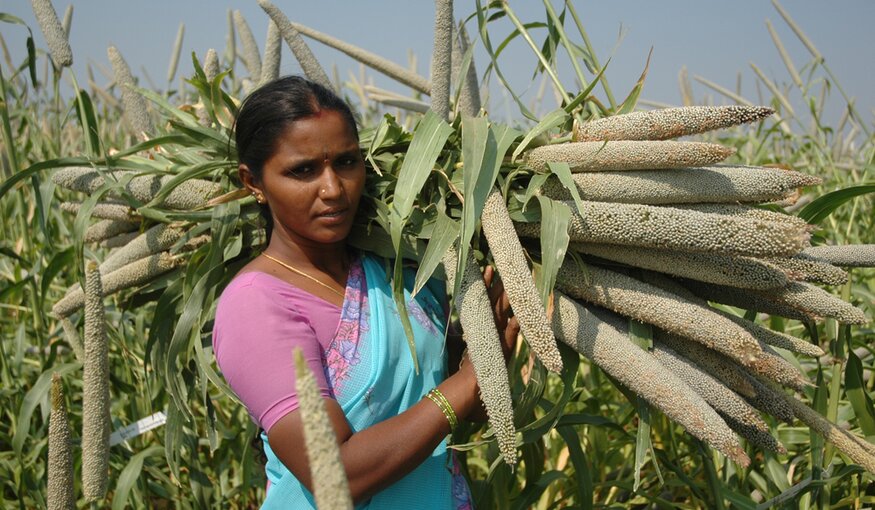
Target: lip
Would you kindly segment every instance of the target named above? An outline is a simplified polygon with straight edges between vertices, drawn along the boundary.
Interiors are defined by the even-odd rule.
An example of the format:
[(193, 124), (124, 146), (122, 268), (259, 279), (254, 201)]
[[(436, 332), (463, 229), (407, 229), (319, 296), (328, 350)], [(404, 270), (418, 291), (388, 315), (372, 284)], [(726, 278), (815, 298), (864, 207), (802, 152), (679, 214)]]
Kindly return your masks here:
[(333, 208), (327, 209), (318, 214), (317, 217), (325, 221), (333, 223), (338, 223), (343, 221), (346, 217), (349, 210), (348, 208), (339, 208)]

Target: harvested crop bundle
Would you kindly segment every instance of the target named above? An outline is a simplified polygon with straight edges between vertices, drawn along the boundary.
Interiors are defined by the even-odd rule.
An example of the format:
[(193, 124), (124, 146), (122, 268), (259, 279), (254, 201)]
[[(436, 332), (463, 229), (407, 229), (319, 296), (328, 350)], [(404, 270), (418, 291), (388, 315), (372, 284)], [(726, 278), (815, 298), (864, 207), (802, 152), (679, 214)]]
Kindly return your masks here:
[(840, 285), (848, 282), (848, 275), (846, 271), (827, 262), (812, 256), (808, 255), (804, 252), (797, 254), (792, 257), (768, 258), (768, 262), (782, 268), (795, 280), (800, 280), (810, 282), (817, 282), (829, 285)]
[(689, 279), (684, 279), (680, 282), (688, 289), (698, 296), (709, 301), (720, 303), (741, 308), (747, 310), (798, 320), (806, 322), (811, 320), (810, 316), (785, 304), (770, 300), (748, 291), (732, 287), (712, 284)]
[[(103, 297), (108, 296), (120, 291), (146, 283), (175, 268), (180, 264), (180, 260), (165, 251), (136, 261), (121, 267), (110, 273), (102, 276)], [(84, 305), (85, 298), (82, 289), (77, 285), (52, 307), (52, 313), (58, 317), (66, 317)]]
[(649, 403), (686, 428), (690, 433), (706, 442), (734, 461), (744, 466), (750, 462), (734, 435), (722, 419), (695, 391), (669, 371), (652, 356), (631, 342), (621, 320), (607, 320), (558, 292), (555, 299), (556, 307), (553, 319), (554, 329), (559, 339), (596, 364)]
[(258, 0), (259, 4), (277, 26), (281, 35), (289, 47), (300, 64), (303, 71), (309, 79), (325, 87), (330, 90), (334, 90), (330, 80), (321, 65), (312, 53), (305, 41), (301, 37), (299, 32), (280, 9), (267, 0)]
[(432, 84), (430, 97), (432, 110), (442, 119), (449, 120), (450, 109), (452, 58), (452, 48), (454, 19), (453, 14), (453, 0), (435, 0), (434, 42), (433, 46), (431, 70), (432, 74)]
[(766, 221), (776, 223), (785, 223), (800, 229), (809, 230), (813, 229), (814, 227), (801, 218), (795, 216), (757, 207), (752, 205), (717, 203), (701, 203), (697, 204), (674, 204), (670, 207), (679, 209), (730, 216), (735, 216)]
[(71, 510), (76, 508), (76, 501), (74, 485), (74, 467), (71, 436), (60, 376), (55, 372), (52, 376), (51, 395), (51, 412), (49, 418), (47, 477), (47, 491), (46, 506), (48, 510)]
[(727, 106), (692, 106), (636, 112), (602, 118), (577, 125), (572, 136), (575, 141), (626, 140), (662, 140), (703, 133), (760, 120), (774, 113), (773, 109), (767, 107), (735, 105)]
[[(128, 205), (122, 203), (98, 202), (91, 210), (90, 217), (105, 219), (131, 221), (139, 222), (143, 219), (134, 212)], [(62, 202), (60, 205), (61, 210), (73, 214), (77, 214), (81, 207), (81, 203), (77, 202)]]
[(609, 142), (576, 142), (548, 145), (535, 148), (526, 153), (525, 163), (534, 170), (545, 173), (548, 169), (547, 163), (564, 162), (568, 164), (572, 172), (586, 172), (666, 169), (707, 166), (722, 161), (733, 154), (736, 150), (716, 144), (699, 142), (649, 141), (613, 141)]
[(844, 267), (875, 267), (875, 244), (859, 244), (857, 245), (825, 246), (827, 245), (812, 247), (805, 249), (803, 253), (826, 261), (834, 265)]
[[(493, 317), (492, 307), (479, 268), (470, 253), (464, 266), (461, 284), (454, 301), (458, 313), (469, 355), (480, 389), (480, 395), (486, 409), (490, 424), (494, 430), (500, 452), (506, 463), (513, 466), (517, 463), (515, 429), (513, 421), (513, 407), (509, 379), (501, 344)], [(455, 248), (451, 248), (442, 258), (448, 282), (455, 282), (458, 260), (458, 256)]]
[(704, 306), (667, 291), (617, 272), (590, 265), (584, 270), (571, 261), (566, 261), (561, 267), (557, 276), (557, 288), (569, 295), (612, 310), (617, 313), (658, 327), (667, 331), (693, 339), (712, 349), (718, 350), (745, 365), (752, 363), (762, 351), (757, 341), (742, 328)]
[(712, 283), (742, 288), (767, 289), (786, 286), (789, 282), (784, 272), (768, 263), (749, 257), (739, 257), (707, 253), (689, 253), (648, 248), (626, 247), (619, 249), (615, 246), (605, 244), (575, 243), (570, 248), (576, 251), (604, 259), (623, 263), (632, 266)]
[[(377, 71), (426, 95), (431, 95), (431, 86), (430, 82), (418, 74), (380, 56), (356, 46), (298, 23), (291, 23), (292, 27), (298, 32), (346, 54), (356, 60)], [(267, 1), (259, 0), (260, 4)]]
[(562, 371), (562, 360), (543, 305), (526, 261), (525, 255), (505, 205), (501, 192), (494, 188), (486, 201), (481, 217), (482, 228), (495, 261), (496, 268), (503, 281), (512, 309), (520, 324), (521, 330), (532, 350), (546, 367), (557, 374)]
[(315, 378), (307, 365), (300, 348), (295, 348), (294, 355), (296, 387), (307, 455), (315, 499), (320, 509), (352, 509), (353, 506), (345, 471), (334, 430), (325, 407), (325, 401), (317, 385)]
[[(803, 173), (766, 167), (720, 166), (705, 167), (599, 172), (583, 172), (572, 175), (580, 196), (583, 200), (636, 204), (661, 205), (707, 203), (758, 203), (787, 198), (798, 191), (800, 187), (819, 184), (821, 180)], [(556, 179), (549, 179), (542, 190), (544, 195), (559, 200), (571, 200), (571, 193)]]
[(839, 298), (813, 285), (803, 282), (792, 282), (783, 288), (766, 291), (758, 291), (759, 295), (764, 298), (795, 309), (813, 318), (830, 317), (848, 324), (864, 324), (869, 321), (864, 312)]
[(111, 253), (100, 266), (101, 274), (108, 274), (132, 262), (156, 253), (169, 250), (182, 236), (184, 232), (179, 226), (163, 224), (158, 224), (138, 236), (125, 246)]
[[(655, 248), (670, 250), (754, 256), (788, 256), (800, 252), (808, 243), (809, 235), (807, 231), (787, 224), (770, 222), (740, 217), (733, 217), (672, 208), (642, 205), (584, 202), (581, 216), (573, 202), (567, 202), (573, 212), (569, 228), (571, 241)], [(516, 223), (519, 236), (536, 238), (540, 236), (540, 225), (536, 223)]]
[(84, 243), (97, 243), (114, 237), (118, 235), (134, 231), (139, 228), (140, 222), (135, 220), (121, 220), (105, 219), (97, 222), (89, 226), (85, 232), (83, 238)]
[(774, 400), (783, 402), (789, 406), (794, 416), (817, 432), (855, 462), (871, 472), (875, 472), (875, 446), (845, 430), (841, 429), (797, 399), (771, 388), (766, 388), (762, 391)]
[[(62, 169), (55, 172), (52, 177), (53, 181), (59, 186), (72, 190), (88, 194), (93, 193), (104, 185), (107, 173), (112, 179), (119, 181), (127, 179), (124, 189), (137, 200), (143, 202), (150, 202), (166, 184), (175, 177), (171, 175), (139, 175), (135, 172), (127, 171), (106, 171), (102, 172), (88, 167), (72, 167)], [(203, 206), (208, 200), (221, 194), (222, 189), (219, 184), (201, 179), (189, 179), (178, 184), (165, 198), (161, 205), (173, 209), (189, 210)]]
[(652, 353), (659, 361), (697, 392), (710, 405), (718, 412), (725, 416), (730, 416), (737, 422), (761, 431), (768, 431), (768, 427), (754, 408), (741, 397), (728, 388), (721, 382), (702, 368), (678, 353), (663, 345), (658, 344), (653, 347)]
[(806, 341), (787, 334), (771, 330), (756, 323), (734, 315), (727, 312), (719, 312), (724, 316), (748, 330), (752, 335), (760, 341), (766, 344), (809, 356), (817, 357), (823, 355), (824, 351), (818, 346)]
[(83, 492), (87, 500), (92, 501), (100, 500), (105, 496), (108, 486), (110, 419), (109, 366), (104, 307), (102, 302), (104, 291), (99, 270), (96, 263), (90, 261), (85, 275), (84, 307), (85, 305), (84, 346), (85, 356), (83, 368), (82, 481)]

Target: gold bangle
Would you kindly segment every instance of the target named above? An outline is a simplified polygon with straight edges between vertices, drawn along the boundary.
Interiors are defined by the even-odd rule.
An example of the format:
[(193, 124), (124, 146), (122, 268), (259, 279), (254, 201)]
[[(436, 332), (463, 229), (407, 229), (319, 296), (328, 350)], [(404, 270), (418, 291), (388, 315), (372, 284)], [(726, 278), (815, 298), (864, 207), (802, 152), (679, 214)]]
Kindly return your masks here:
[(430, 400), (437, 405), (446, 418), (450, 426), (451, 433), (454, 431), (458, 424), (458, 420), (456, 414), (444, 395), (436, 388), (434, 388), (425, 396)]

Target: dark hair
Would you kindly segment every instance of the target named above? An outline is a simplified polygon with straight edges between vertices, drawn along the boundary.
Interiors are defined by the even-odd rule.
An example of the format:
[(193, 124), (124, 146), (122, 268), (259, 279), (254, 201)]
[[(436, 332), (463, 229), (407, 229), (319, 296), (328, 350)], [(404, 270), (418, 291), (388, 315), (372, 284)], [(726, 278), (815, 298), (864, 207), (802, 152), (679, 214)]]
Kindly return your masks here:
[[(238, 161), (247, 166), (256, 180), (260, 180), (263, 165), (275, 152), (277, 140), (289, 125), (297, 121), (314, 115), (324, 110), (338, 111), (344, 117), (356, 139), (358, 139), (358, 130), (354, 116), (348, 104), (331, 90), (319, 84), (300, 76), (285, 76), (270, 82), (253, 91), (243, 102), (236, 117), (234, 129)], [(266, 222), (267, 238), (269, 241), (273, 225), (269, 208), (266, 204), (261, 206), (261, 214)]]

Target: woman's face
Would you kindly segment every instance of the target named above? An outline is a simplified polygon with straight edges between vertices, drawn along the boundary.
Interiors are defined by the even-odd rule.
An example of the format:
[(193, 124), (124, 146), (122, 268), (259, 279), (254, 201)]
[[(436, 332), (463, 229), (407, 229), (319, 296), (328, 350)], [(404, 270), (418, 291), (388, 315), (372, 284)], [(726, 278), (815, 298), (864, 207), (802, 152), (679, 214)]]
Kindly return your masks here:
[(262, 193), (269, 205), (274, 222), (274, 234), (300, 245), (317, 245), (343, 242), (350, 232), (365, 182), (365, 168), (356, 137), (344, 116), (335, 110), (322, 110), (316, 114), (290, 124), (276, 142), (275, 152), (264, 164), (260, 181), (246, 183), (251, 190)]

